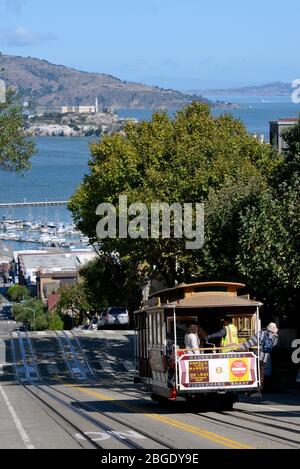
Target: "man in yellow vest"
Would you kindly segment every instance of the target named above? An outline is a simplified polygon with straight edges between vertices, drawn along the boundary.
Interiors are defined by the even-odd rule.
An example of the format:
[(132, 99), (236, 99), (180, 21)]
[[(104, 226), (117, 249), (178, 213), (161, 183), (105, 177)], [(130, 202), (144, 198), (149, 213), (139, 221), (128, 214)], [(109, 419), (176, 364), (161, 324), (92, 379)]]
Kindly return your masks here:
[(235, 350), (239, 347), (238, 342), (238, 332), (236, 326), (232, 322), (232, 317), (226, 316), (223, 321), (224, 325), (222, 329), (215, 333), (211, 334), (207, 336), (206, 341), (208, 342), (212, 339), (221, 339), (220, 347), (222, 347), (222, 352), (230, 352)]

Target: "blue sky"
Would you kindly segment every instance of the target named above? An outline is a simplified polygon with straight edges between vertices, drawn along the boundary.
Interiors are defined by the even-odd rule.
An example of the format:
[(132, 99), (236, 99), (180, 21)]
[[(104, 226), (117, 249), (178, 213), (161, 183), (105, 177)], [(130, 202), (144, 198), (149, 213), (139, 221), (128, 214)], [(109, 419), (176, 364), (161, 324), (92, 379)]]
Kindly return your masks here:
[(299, 0), (271, 1), (252, 0), (247, 3), (241, 0), (111, 0), (53, 0), (49, 1), (33, 0), (0, 0), (0, 51), (7, 54), (37, 57), (83, 70), (108, 73), (124, 79), (180, 89), (196, 89), (257, 84), (280, 80), (288, 82), (300, 77), (300, 4)]

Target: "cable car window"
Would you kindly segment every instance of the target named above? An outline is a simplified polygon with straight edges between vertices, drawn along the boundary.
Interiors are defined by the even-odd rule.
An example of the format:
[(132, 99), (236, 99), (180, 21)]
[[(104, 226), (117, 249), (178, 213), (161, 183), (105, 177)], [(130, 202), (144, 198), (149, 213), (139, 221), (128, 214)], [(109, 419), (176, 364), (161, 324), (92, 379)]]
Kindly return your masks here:
[(155, 347), (157, 344), (157, 322), (156, 313), (152, 313), (152, 317), (153, 333), (153, 341), (152, 343)]
[(156, 316), (157, 322), (157, 343), (158, 345), (162, 344), (162, 331), (161, 316), (161, 312), (158, 312)]
[(152, 314), (149, 314), (147, 318), (148, 328), (148, 343), (151, 344), (152, 344), (153, 332), (153, 331)]
[[(197, 316), (177, 316), (176, 319), (176, 328), (177, 344), (180, 348), (184, 348), (185, 346), (184, 341), (184, 337), (189, 326), (189, 325), (193, 324), (197, 324), (198, 319)], [(174, 324), (173, 317), (169, 317), (168, 319), (167, 317), (167, 331), (169, 336), (173, 341), (174, 339)]]

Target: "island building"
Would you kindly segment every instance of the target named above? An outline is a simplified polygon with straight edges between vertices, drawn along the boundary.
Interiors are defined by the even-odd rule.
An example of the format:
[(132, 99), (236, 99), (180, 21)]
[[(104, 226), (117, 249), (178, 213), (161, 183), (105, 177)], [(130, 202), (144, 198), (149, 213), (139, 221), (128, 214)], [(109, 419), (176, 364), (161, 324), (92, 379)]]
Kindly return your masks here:
[(290, 128), (295, 125), (299, 122), (299, 118), (281, 118), (274, 121), (270, 121), (270, 143), (274, 149), (276, 149), (279, 153), (283, 153), (286, 150), (287, 146), (282, 136), (282, 132)]
[(38, 106), (35, 110), (35, 115), (40, 116), (46, 115), (49, 114), (65, 114), (69, 113), (80, 114), (95, 114), (99, 113), (99, 103), (98, 98), (95, 98), (95, 104), (93, 105), (66, 106), (53, 106), (55, 107), (47, 106)]

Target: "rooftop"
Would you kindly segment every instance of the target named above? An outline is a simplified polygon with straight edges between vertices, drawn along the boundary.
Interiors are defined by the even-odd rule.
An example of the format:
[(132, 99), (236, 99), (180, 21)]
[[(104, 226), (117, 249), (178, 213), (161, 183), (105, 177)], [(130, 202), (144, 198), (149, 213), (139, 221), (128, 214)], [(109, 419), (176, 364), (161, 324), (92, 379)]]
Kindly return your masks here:
[(21, 270), (25, 278), (27, 278), (34, 282), (36, 281), (36, 276), (38, 271), (45, 274), (47, 273), (72, 272), (76, 272), (78, 268), (82, 266), (96, 257), (96, 253), (93, 251), (81, 251), (77, 252), (75, 251), (64, 253), (66, 252), (43, 252), (25, 252), (18, 255)]
[(294, 117), (292, 118), (279, 118), (278, 120), (274, 120), (270, 121), (270, 123), (287, 124), (295, 124), (300, 121), (298, 117)]

